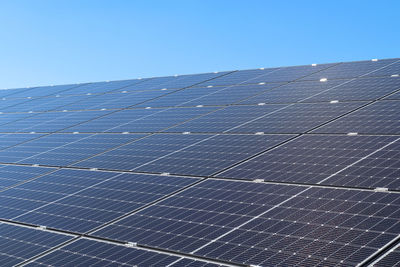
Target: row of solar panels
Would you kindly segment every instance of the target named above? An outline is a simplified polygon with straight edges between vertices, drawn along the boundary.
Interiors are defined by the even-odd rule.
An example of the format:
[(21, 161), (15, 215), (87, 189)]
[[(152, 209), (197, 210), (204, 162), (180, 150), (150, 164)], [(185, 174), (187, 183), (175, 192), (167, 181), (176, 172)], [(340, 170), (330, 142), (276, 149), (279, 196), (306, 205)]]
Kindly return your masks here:
[(96, 94), (100, 93), (126, 91), (137, 91), (163, 89), (177, 89), (195, 85), (200, 86), (221, 86), (243, 84), (272, 83), (287, 82), (297, 80), (301, 81), (326, 79), (330, 80), (335, 79), (342, 79), (360, 77), (372, 77), (387, 76), (399, 74), (400, 70), (400, 63), (395, 59), (385, 59), (387, 60), (372, 61), (350, 62), (335, 64), (328, 64), (287, 67), (268, 69), (262, 69), (227, 72), (220, 72), (191, 75), (171, 76), (155, 78), (92, 83), (69, 85), (49, 86), (8, 90), (0, 90), (0, 97), (5, 98), (20, 98), (44, 96), (65, 95), (71, 95), (87, 93)]
[[(20, 185), (1, 192), (1, 203), (8, 204), (1, 207), (2, 217), (12, 221), (67, 231), (76, 236), (83, 234), (120, 243), (134, 242), (140, 245), (239, 264), (290, 266), (296, 264), (307, 266), (322, 266), (355, 265), (378, 253), (383, 246), (398, 239), (400, 232), (400, 205), (398, 193), (379, 192), (351, 189), (327, 188), (315, 186), (300, 186), (266, 183), (232, 181), (181, 177), (63, 169), (59, 170), (41, 169), (42, 177), (21, 181)], [(0, 253), (9, 254), (15, 264), (69, 240), (72, 236), (50, 234), (46, 232), (1, 224), (0, 231), (2, 238), (14, 245), (15, 250), (2, 245)], [(58, 266), (60, 262), (68, 262), (69, 257), (75, 261), (81, 261), (80, 257), (96, 257), (105, 260), (129, 249), (104, 244), (86, 247), (85, 240), (80, 240), (38, 259), (42, 263)], [(140, 264), (134, 258), (126, 257), (133, 264)], [(102, 246), (109, 246), (112, 251), (101, 251)], [(123, 262), (124, 257), (115, 260)]]
[(238, 85), (223, 87), (192, 87), (181, 90), (174, 89), (150, 91), (109, 93), (103, 94), (89, 94), (27, 98), (16, 98), (12, 99), (4, 98), (0, 102), (0, 111), (4, 113), (17, 113), (59, 111), (115, 109), (138, 108), (182, 107), (209, 106), (240, 105), (269, 104), (326, 102), (335, 101), (368, 101), (383, 98), (389, 100), (400, 100), (400, 93), (395, 93), (400, 87), (400, 77), (390, 77), (367, 78), (336, 80), (329, 80), (325, 82), (313, 81), (247, 85)]
[[(400, 136), (358, 136), (336, 135), (304, 135), (299, 137), (295, 135), (237, 135), (233, 134), (221, 135), (195, 134), (155, 134), (151, 135), (135, 134), (55, 134), (42, 136), (37, 135), (16, 135), (20, 137), (33, 139), (0, 151), (0, 163), (86, 168), (157, 173), (167, 173), (191, 176), (215, 176), (250, 180), (263, 179), (267, 181), (344, 186), (366, 188), (386, 187), (392, 190), (400, 190), (399, 172), (400, 156)], [(0, 179), (0, 188), (9, 186), (8, 168), (20, 168), (15, 166), (2, 166), (5, 171)], [(2, 145), (10, 145), (9, 141), (3, 140)], [(245, 163), (239, 164), (246, 159)]]
[(241, 133), (252, 134), (261, 132), (266, 133), (294, 134), (310, 132), (315, 133), (338, 133), (345, 134), (351, 132), (356, 132), (362, 134), (400, 134), (400, 125), (398, 120), (400, 109), (400, 101), (384, 100), (380, 101), (361, 101), (330, 103), (310, 103), (259, 105), (248, 105), (217, 107), (199, 107), (175, 108), (110, 110), (62, 112), (28, 113), (0, 114), (0, 133), (51, 133), (56, 132), (105, 133), (145, 133), (162, 132), (179, 133), (183, 132), (200, 133)]
[[(399, 135), (399, 77), (400, 61), (386, 60), (267, 69), (89, 84), (72, 87), (54, 87), (8, 90), (5, 101), (20, 101), (19, 97), (33, 97), (5, 107), (4, 111), (15, 113), (0, 114), (0, 188), (0, 265), (9, 266), (26, 263), (30, 266), (90, 265), (189, 266), (247, 265), (290, 266), (350, 266), (373, 262), (394, 266), (398, 261), (395, 250), (382, 254), (384, 250), (399, 241), (400, 230)], [(58, 110), (99, 109), (95, 111), (27, 112)]]

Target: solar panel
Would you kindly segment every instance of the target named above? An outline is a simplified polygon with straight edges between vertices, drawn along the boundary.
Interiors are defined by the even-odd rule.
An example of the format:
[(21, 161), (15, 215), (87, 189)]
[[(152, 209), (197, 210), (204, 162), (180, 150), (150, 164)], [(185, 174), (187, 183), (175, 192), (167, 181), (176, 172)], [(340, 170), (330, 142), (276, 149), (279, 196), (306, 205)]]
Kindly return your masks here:
[(25, 142), (7, 149), (0, 151), (0, 162), (28, 164), (34, 164), (56, 166), (67, 166), (79, 161), (96, 155), (111, 149), (133, 141), (147, 135), (139, 134), (79, 134), (50, 134), (34, 140)]
[(0, 266), (90, 266), (94, 265), (119, 266), (399, 266), (400, 228), (400, 100), (400, 59), (374, 59), (366, 61), (335, 63), (170, 76), (127, 80), (0, 90)]
[(354, 132), (362, 134), (400, 134), (400, 101), (380, 101), (371, 104), (365, 107), (347, 115), (324, 126), (315, 130), (316, 133), (347, 133)]
[(53, 247), (61, 244), (71, 239), (71, 236), (52, 233), (44, 231), (2, 223), (0, 221), (0, 266), (14, 266), (30, 258), (38, 255)]

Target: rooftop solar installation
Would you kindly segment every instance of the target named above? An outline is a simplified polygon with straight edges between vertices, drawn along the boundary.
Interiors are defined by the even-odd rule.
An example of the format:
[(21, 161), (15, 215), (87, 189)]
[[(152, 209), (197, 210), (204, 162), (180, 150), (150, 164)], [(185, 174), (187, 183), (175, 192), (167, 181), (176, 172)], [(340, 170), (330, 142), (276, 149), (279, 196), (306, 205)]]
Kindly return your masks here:
[(217, 72), (89, 83), (0, 90), (0, 266), (205, 266), (399, 266), (400, 260), (400, 59), (374, 59), (365, 61)]

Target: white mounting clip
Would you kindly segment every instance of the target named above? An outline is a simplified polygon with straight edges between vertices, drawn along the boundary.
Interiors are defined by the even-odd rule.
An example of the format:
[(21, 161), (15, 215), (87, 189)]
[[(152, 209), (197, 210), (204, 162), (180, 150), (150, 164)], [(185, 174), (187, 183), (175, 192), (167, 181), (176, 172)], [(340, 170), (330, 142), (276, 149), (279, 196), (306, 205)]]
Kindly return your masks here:
[(213, 87), (214, 86), (210, 85), (208, 86), (206, 87), (209, 88)]
[(39, 225), (41, 226), (36, 227), (40, 230), (45, 230), (48, 228), (45, 226)]
[(159, 175), (164, 176), (169, 176), (171, 174), (167, 172), (163, 172), (165, 173), (162, 173)]
[(322, 78), (321, 77), (320, 82), (326, 82), (327, 80), (327, 78)]
[(97, 171), (99, 169), (97, 168), (91, 168), (88, 170), (93, 171)]
[(190, 134), (190, 132), (188, 131), (184, 132), (181, 134)]
[(371, 61), (375, 61), (374, 62), (378, 61), (378, 59), (371, 59)]
[(264, 179), (254, 179), (253, 182), (257, 183), (261, 183), (264, 182)]
[(132, 248), (137, 246), (137, 243), (135, 242), (128, 242), (124, 245), (127, 247), (128, 247)]
[(359, 134), (356, 132), (350, 132), (346, 134), (349, 136), (356, 136)]
[(339, 100), (333, 100), (329, 102), (332, 104), (339, 103)]
[(255, 135), (263, 135), (265, 133), (263, 132), (256, 132)]
[(311, 66), (318, 66), (316, 65), (318, 64), (315, 63), (311, 64)]
[(388, 188), (380, 187), (378, 187), (374, 189), (374, 191), (379, 192), (388, 192)]
[(264, 82), (261, 82), (257, 84), (261, 85), (264, 85), (266, 83)]
[(392, 77), (399, 77), (399, 74), (394, 74), (392, 75), (390, 76)]

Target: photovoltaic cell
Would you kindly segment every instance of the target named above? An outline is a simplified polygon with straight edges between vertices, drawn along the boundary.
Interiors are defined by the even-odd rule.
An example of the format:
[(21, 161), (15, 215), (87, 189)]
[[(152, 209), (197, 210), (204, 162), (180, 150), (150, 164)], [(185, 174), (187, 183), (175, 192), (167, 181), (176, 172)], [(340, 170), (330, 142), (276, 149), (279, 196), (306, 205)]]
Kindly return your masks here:
[(268, 91), (280, 86), (284, 83), (271, 83), (269, 84), (253, 84), (233, 86), (229, 86), (198, 98), (195, 98), (190, 101), (181, 104), (180, 106), (201, 105), (228, 105), (237, 103), (242, 100), (265, 91)]
[(304, 100), (308, 102), (337, 100), (343, 101), (362, 100), (374, 100), (384, 96), (393, 92), (400, 89), (400, 78), (388, 77), (376, 77), (370, 78), (361, 78), (349, 81), (333, 88), (320, 93), (312, 97)]
[(86, 239), (80, 239), (68, 245), (57, 250), (24, 266), (34, 267), (47, 266), (60, 266), (65, 265), (65, 263), (76, 266), (84, 265), (89, 266), (177, 266), (210, 267), (217, 267), (222, 265), (213, 264), (201, 261), (194, 260), (168, 254), (163, 254), (143, 249), (127, 247), (128, 246), (118, 245)]
[(22, 182), (26, 181), (55, 170), (54, 168), (33, 167), (27, 166), (0, 165), (0, 191), (6, 190), (6, 188), (14, 186)]
[(396, 247), (390, 250), (390, 252), (385, 255), (384, 256), (373, 263), (373, 266), (378, 266), (376, 267), (383, 266), (396, 266), (400, 261), (400, 247), (398, 244)]
[(216, 135), (171, 154), (134, 169), (135, 171), (146, 172), (153, 172), (190, 175), (208, 176), (263, 151), (284, 141), (293, 136), (287, 135), (255, 135), (251, 136), (241, 135)]
[(19, 112), (28, 112), (32, 111), (37, 112), (41, 112), (57, 110), (64, 110), (62, 107), (75, 102), (83, 100), (87, 100), (94, 96), (88, 95), (68, 95), (70, 96), (56, 97), (58, 96), (44, 97), (27, 99), (22, 103), (5, 108), (2, 111), (6, 113)]
[(113, 148), (146, 136), (141, 134), (57, 134), (52, 134), (0, 151), (0, 162), (30, 164), (35, 164), (55, 166), (67, 166), (75, 162), (86, 159), (97, 154), (101, 153)]
[(313, 131), (316, 133), (348, 133), (353, 132), (365, 134), (400, 134), (400, 101), (378, 101), (363, 108), (349, 114), (322, 127)]
[(287, 105), (254, 105), (250, 106), (229, 106), (206, 115), (177, 126), (171, 128), (166, 131), (171, 132), (201, 132), (220, 133), (225, 132), (229, 130), (234, 127), (237, 127), (242, 124), (256, 119), (267, 114), (275, 112), (280, 109), (287, 107)]
[[(300, 80), (319, 80), (323, 78), (329, 79), (335, 79), (354, 78), (366, 75), (369, 76), (375, 76), (373, 72), (379, 69), (384, 67), (388, 67), (388, 65), (393, 63), (397, 61), (396, 59), (384, 59), (386, 60), (370, 61), (346, 62), (339, 64), (327, 69), (305, 77)], [(380, 73), (375, 72), (377, 76)]]
[(152, 132), (162, 131), (162, 130), (195, 118), (215, 110), (218, 108), (204, 107), (197, 107), (193, 108), (172, 108), (148, 110), (149, 109), (122, 110), (101, 118), (67, 129), (63, 132), (72, 132), (76, 131), (83, 132)]
[(105, 82), (0, 90), (0, 266), (24, 264), (31, 266), (87, 265), (164, 266), (217, 266), (215, 262), (244, 266), (398, 266), (397, 254), (400, 231), (400, 154), (399, 119), (400, 59), (373, 60), (365, 61), (185, 75)]
[[(338, 178), (343, 178), (348, 183), (361, 187), (367, 187), (374, 188), (377, 184), (387, 187), (391, 184), (396, 183), (394, 177), (386, 177), (384, 180), (377, 177), (368, 177), (368, 168), (363, 170), (365, 173), (360, 177), (352, 177), (346, 174), (364, 172), (360, 168), (377, 157), (383, 156), (390, 157), (384, 150), (378, 151), (398, 139), (392, 136), (369, 136), (315, 135), (304, 135), (293, 140), (248, 161), (234, 167), (218, 175), (219, 177), (249, 179), (264, 179), (269, 181), (303, 183), (312, 184), (331, 184), (340, 186), (346, 184)], [(385, 173), (382, 173), (382, 176), (390, 175), (390, 168), (387, 168)], [(374, 173), (375, 169), (370, 169), (370, 176)], [(354, 164), (360, 160), (359, 164)], [(382, 168), (389, 166), (379, 166)], [(395, 152), (391, 155), (396, 156)], [(390, 149), (389, 145), (386, 149)]]
[(147, 164), (161, 158), (198, 143), (204, 140), (212, 137), (212, 135), (202, 135), (166, 134), (154, 134), (142, 139), (120, 147), (84, 161), (75, 164), (72, 166), (76, 166), (90, 168), (101, 168), (115, 170), (132, 170), (144, 164)]
[(8, 203), (7, 207), (1, 207), (1, 217), (15, 221), (71, 231), (84, 233), (102, 225), (176, 191), (197, 181), (195, 178), (183, 178), (171, 176), (142, 175), (137, 174), (63, 169), (4, 191), (0, 193), (0, 201)]
[(31, 140), (36, 139), (44, 135), (42, 134), (13, 134), (10, 133), (6, 134), (0, 134), (0, 150), (6, 149), (6, 148), (14, 146)]
[(53, 233), (7, 224), (0, 222), (0, 265), (5, 267), (14, 266), (30, 258), (38, 255), (53, 247), (61, 244), (73, 238), (72, 236)]
[(159, 91), (147, 91), (135, 92), (121, 93), (123, 92), (115, 93), (110, 93), (98, 95), (95, 95), (89, 98), (81, 98), (80, 100), (70, 104), (64, 105), (56, 110), (64, 110), (62, 109), (71, 110), (81, 110), (108, 109), (121, 109), (136, 105), (137, 104), (148, 101), (154, 98), (156, 98), (168, 93), (171, 93), (171, 90), (165, 91), (157, 90)]
[(160, 248), (168, 249), (244, 264), (289, 266), (296, 262), (306, 265), (315, 265), (334, 266), (340, 264), (353, 265), (367, 258), (381, 247), (397, 237), (400, 229), (399, 224), (398, 199), (395, 194), (337, 189), (225, 181), (219, 180), (207, 180), (176, 195), (110, 225), (94, 233), (98, 236), (149, 245)]
[(256, 95), (240, 102), (242, 104), (274, 103), (294, 103), (311, 97), (317, 94), (343, 83), (348, 80), (333, 80), (325, 82), (315, 81), (305, 81), (288, 83), (278, 87), (272, 90), (268, 90), (261, 94)]
[[(0, 128), (0, 132), (42, 132), (46, 133), (59, 131), (63, 129), (68, 128), (73, 126), (105, 115), (111, 112), (109, 111), (76, 111), (74, 112), (55, 112), (33, 113), (28, 113), (23, 115), (27, 116), (28, 114), (31, 116), (7, 124), (3, 124)], [(9, 116), (4, 114), (2, 115)]]
[(89, 93), (92, 94), (104, 93), (114, 91), (125, 87), (134, 85), (138, 84), (142, 82), (142, 81), (137, 79), (135, 80), (128, 80), (116, 81), (106, 82), (88, 83), (64, 91), (58, 94), (63, 95), (85, 94)]
[(76, 84), (70, 84), (68, 85), (44, 86), (30, 88), (20, 89), (6, 90), (10, 92), (6, 96), (5, 94), (0, 96), (8, 99), (17, 98), (38, 97), (49, 96), (57, 94), (66, 90), (74, 88), (80, 86)]
[(361, 102), (350, 102), (346, 103), (321, 103), (299, 104), (293, 104), (269, 114), (263, 115), (256, 119), (233, 128), (227, 132), (242, 133), (255, 133), (259, 132), (270, 133), (304, 133), (320, 125), (338, 117), (359, 107), (364, 103)]

